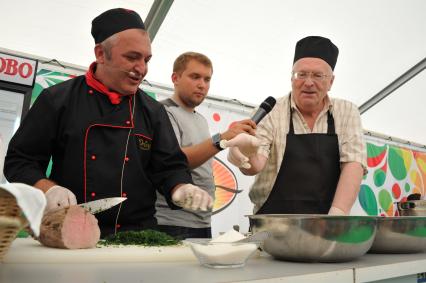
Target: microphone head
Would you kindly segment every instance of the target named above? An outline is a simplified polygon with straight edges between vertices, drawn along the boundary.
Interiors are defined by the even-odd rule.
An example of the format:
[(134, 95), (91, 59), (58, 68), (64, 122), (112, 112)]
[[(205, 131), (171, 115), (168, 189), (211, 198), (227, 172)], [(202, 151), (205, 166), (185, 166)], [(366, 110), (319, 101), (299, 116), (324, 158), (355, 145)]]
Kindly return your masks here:
[(271, 96), (269, 96), (264, 100), (260, 106), (260, 108), (263, 108), (267, 113), (270, 112), (275, 105), (276, 103), (276, 99)]

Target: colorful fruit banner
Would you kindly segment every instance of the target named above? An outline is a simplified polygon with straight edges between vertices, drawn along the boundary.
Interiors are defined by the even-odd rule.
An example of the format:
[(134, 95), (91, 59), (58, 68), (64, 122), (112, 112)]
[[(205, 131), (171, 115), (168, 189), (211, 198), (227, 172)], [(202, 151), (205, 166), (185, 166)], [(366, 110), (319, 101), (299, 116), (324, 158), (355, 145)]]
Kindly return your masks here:
[(365, 175), (360, 188), (358, 199), (362, 214), (368, 215), (397, 216), (396, 202), (406, 201), (408, 195), (416, 193), (423, 195), (425, 194), (426, 168), (426, 152), (418, 151), (400, 146), (389, 144), (384, 141), (367, 141), (367, 155), (368, 173)]

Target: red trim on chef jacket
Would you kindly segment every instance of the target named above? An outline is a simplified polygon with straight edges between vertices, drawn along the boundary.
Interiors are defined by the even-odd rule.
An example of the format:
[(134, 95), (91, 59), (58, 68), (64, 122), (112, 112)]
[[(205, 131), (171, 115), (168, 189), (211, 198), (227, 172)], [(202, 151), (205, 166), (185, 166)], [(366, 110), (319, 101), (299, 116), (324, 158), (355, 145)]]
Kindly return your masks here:
[(129, 102), (129, 106), (130, 120), (131, 122), (129, 126), (120, 126), (105, 124), (93, 124), (89, 126), (86, 130), (86, 132), (84, 142), (84, 202), (87, 202), (86, 196), (87, 192), (87, 186), (86, 182), (87, 176), (86, 172), (87, 168), (86, 166), (87, 156), (87, 140), (90, 129), (97, 126), (101, 127), (122, 128), (134, 128), (134, 124), (132, 110), (132, 103), (133, 97), (130, 97)]

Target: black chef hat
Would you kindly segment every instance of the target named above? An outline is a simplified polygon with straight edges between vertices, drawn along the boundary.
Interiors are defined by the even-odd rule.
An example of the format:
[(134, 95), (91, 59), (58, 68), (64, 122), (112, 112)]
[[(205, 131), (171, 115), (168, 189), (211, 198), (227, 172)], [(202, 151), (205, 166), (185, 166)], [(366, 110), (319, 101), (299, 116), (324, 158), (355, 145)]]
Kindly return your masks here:
[(309, 57), (319, 58), (323, 60), (329, 64), (333, 71), (336, 64), (339, 51), (337, 47), (327, 38), (319, 36), (309, 36), (302, 39), (297, 42), (295, 50), (295, 54), (293, 63), (302, 58)]
[(144, 23), (138, 13), (134, 11), (126, 9), (120, 8), (114, 8), (116, 9), (111, 9), (104, 12), (95, 18), (92, 22), (92, 26), (91, 33), (94, 39), (96, 44), (102, 42), (109, 37), (119, 32), (129, 29), (137, 28), (138, 29), (145, 29)]

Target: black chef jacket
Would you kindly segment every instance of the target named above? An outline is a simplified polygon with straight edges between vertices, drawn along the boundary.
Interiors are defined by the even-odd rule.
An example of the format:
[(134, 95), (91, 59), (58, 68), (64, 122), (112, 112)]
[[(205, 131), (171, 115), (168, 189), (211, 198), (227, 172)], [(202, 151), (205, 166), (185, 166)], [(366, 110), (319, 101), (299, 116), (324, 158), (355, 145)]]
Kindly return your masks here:
[(53, 163), (50, 179), (71, 190), (76, 196), (78, 203), (109, 197), (127, 196), (119, 211), (119, 206), (97, 214), (103, 237), (118, 227), (122, 230), (152, 228), (156, 223), (154, 216), (155, 211), (156, 187), (164, 194), (170, 206), (176, 208), (171, 202), (171, 191), (175, 185), (182, 183), (192, 183), (185, 155), (181, 151), (164, 107), (139, 89), (135, 96), (124, 97), (118, 106), (111, 104), (107, 96), (89, 87), (83, 75), (43, 90), (10, 142), (5, 162), (4, 173), (9, 182), (20, 182), (33, 185), (40, 179), (46, 178), (45, 173), (51, 156)]

